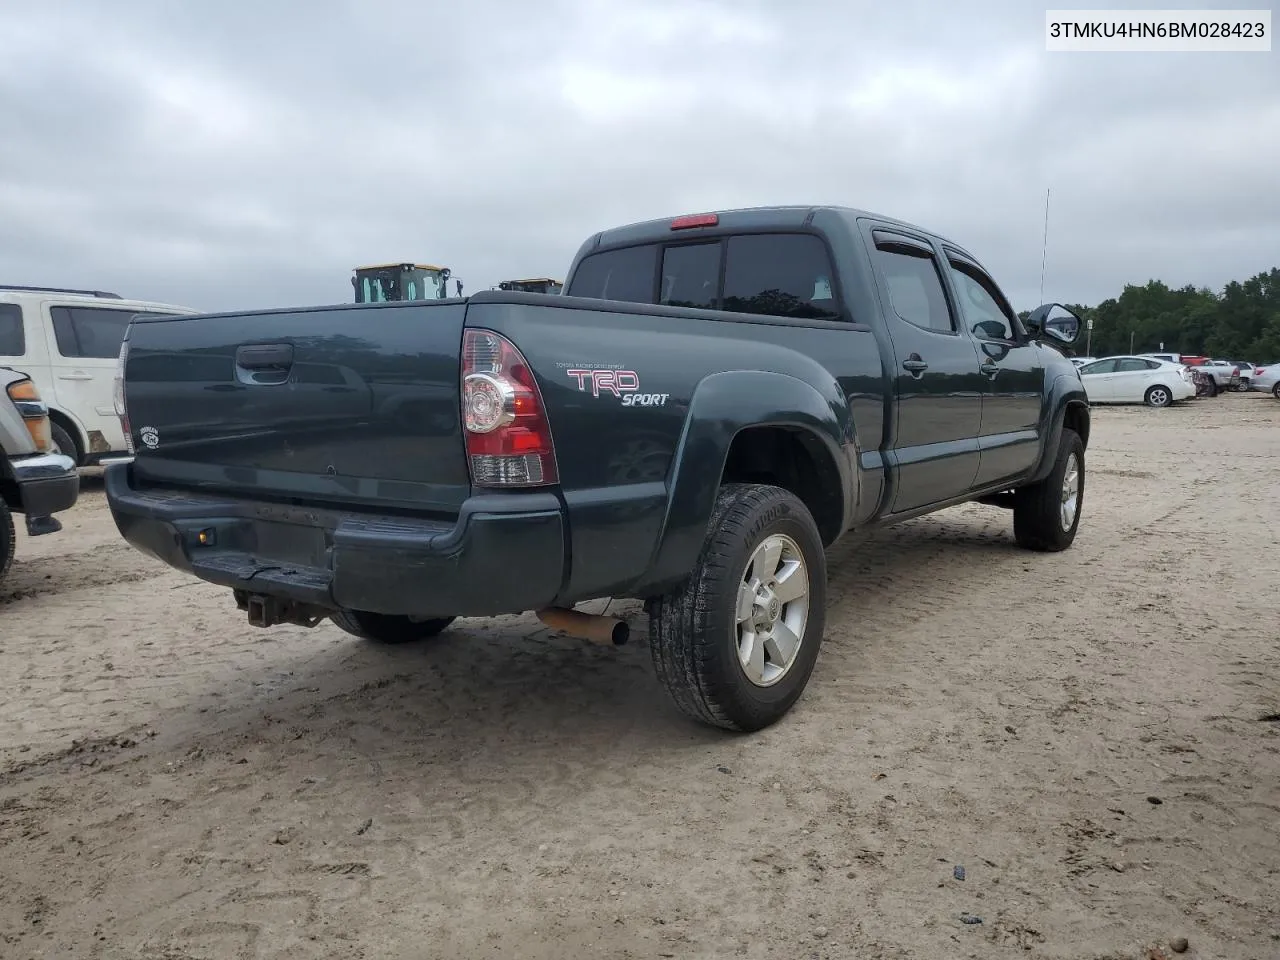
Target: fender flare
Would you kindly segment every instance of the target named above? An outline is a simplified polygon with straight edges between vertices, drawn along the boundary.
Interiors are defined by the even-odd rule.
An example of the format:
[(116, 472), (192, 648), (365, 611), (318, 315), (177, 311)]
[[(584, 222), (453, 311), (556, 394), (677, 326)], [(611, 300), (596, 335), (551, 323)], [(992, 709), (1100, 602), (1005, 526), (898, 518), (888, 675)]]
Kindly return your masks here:
[(1046, 423), (1041, 435), (1045, 438), (1029, 482), (1034, 483), (1044, 480), (1051, 471), (1056, 460), (1068, 409), (1075, 408), (1084, 418), (1086, 430), (1082, 440), (1087, 449), (1089, 439), (1088, 428), (1090, 421), (1090, 409), (1087, 396), (1078, 377), (1072, 377), (1064, 374), (1055, 378), (1045, 399)]
[(666, 511), (648, 570), (636, 588), (639, 595), (684, 579), (692, 568), (703, 545), (709, 521), (732, 443), (741, 431), (756, 427), (784, 427), (798, 432), (811, 442), (813, 451), (823, 451), (840, 479), (840, 532), (846, 529), (857, 491), (857, 446), (847, 400), (833, 378), (825, 390), (792, 375), (763, 371), (727, 371), (706, 376), (694, 390), (669, 475)]

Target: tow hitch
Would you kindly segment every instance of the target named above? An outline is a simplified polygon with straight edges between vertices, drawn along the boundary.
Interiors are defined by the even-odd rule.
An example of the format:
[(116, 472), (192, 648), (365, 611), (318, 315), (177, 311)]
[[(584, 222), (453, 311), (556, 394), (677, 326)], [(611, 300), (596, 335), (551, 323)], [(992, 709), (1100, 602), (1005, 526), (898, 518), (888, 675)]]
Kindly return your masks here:
[(257, 594), (250, 594), (244, 591), (233, 590), (238, 608), (247, 612), (248, 621), (251, 625), (263, 628), (287, 624), (313, 628), (329, 616), (329, 610), (314, 605)]

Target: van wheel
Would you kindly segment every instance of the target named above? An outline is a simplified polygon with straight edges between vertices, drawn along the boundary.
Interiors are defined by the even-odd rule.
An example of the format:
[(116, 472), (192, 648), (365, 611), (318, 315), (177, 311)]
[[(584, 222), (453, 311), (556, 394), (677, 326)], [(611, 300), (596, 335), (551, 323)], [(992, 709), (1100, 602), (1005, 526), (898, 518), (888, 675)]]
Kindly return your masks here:
[(330, 615), (335, 624), (348, 633), (377, 643), (393, 645), (418, 641), (435, 637), (448, 627), (457, 618), (447, 617), (417, 621), (401, 615), (394, 615), (352, 610), (341, 610)]
[(1049, 475), (1039, 483), (1019, 489), (1014, 510), (1014, 532), (1017, 543), (1024, 548), (1044, 552), (1063, 551), (1072, 544), (1078, 528), (1085, 489), (1084, 445), (1076, 431), (1063, 427), (1057, 459)]
[(0, 582), (4, 579), (10, 569), (16, 546), (16, 533), (11, 511), (4, 501), (0, 499)]
[(826, 562), (820, 534), (808, 509), (794, 494), (773, 485), (734, 483), (720, 487), (705, 540), (690, 577), (678, 590), (650, 601), (650, 648), (656, 674), (680, 710), (692, 718), (720, 728), (750, 732), (769, 726), (786, 714), (803, 692), (814, 668), (825, 625)]
[(54, 421), (50, 421), (50, 432), (55, 451), (69, 457), (75, 462), (78, 468), (81, 464), (82, 458), (77, 445), (69, 433), (60, 425)]

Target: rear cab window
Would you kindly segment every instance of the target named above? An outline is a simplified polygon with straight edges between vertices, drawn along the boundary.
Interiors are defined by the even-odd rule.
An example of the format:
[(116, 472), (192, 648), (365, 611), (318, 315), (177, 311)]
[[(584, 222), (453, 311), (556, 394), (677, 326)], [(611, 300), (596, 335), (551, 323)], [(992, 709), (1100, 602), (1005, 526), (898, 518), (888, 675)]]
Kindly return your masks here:
[(815, 234), (770, 232), (732, 235), (711, 239), (646, 244), (603, 251), (583, 258), (567, 290), (568, 295), (800, 319), (839, 320), (842, 316), (830, 255), (823, 241)]

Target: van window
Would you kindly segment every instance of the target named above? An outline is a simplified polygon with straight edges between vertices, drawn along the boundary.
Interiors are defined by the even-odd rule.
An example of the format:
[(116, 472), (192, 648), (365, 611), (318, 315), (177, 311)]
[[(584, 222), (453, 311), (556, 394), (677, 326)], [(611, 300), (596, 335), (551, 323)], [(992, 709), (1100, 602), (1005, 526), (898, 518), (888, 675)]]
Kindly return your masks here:
[(66, 358), (100, 358), (113, 359), (118, 356), (127, 326), (134, 316), (170, 316), (171, 314), (111, 308), (54, 306), (50, 309), (59, 353)]
[(0, 357), (21, 357), (25, 355), (25, 339), (21, 305), (8, 303), (0, 303)]

